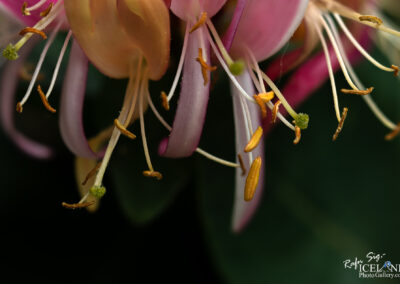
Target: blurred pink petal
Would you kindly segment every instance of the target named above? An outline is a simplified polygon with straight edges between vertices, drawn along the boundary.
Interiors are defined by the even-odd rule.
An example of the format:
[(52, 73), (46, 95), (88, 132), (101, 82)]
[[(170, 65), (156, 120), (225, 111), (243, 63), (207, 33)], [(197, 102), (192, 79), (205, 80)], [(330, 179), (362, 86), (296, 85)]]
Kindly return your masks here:
[[(252, 200), (248, 202), (244, 200), (244, 191), (247, 175), (243, 176), (241, 168), (236, 168), (236, 177), (234, 202), (234, 206), (232, 220), (232, 228), (234, 232), (240, 232), (248, 223), (254, 214), (260, 202), (264, 186), (265, 165), (264, 154), (264, 139), (262, 139), (257, 147), (252, 151), (253, 159), (259, 156), (263, 159), (258, 185), (254, 196)], [(240, 104), (241, 94), (235, 86), (231, 85), (231, 91), (233, 99), (236, 141), (236, 152), (241, 153), (249, 141), (245, 130), (246, 128), (242, 108)], [(254, 94), (255, 92), (252, 81), (249, 74), (246, 70), (242, 75), (237, 77), (238, 80), (246, 92)], [(256, 104), (246, 102), (249, 107), (253, 129), (255, 130), (261, 123), (259, 108)], [(249, 170), (249, 154), (242, 153), (242, 158), (248, 170)]]
[(60, 106), (60, 127), (62, 138), (67, 146), (76, 156), (88, 158), (97, 158), (97, 156), (92, 150), (89, 145), (84, 131), (82, 114), (86, 87), (86, 83), (88, 67), (88, 59), (76, 41), (74, 41), (71, 49), (69, 62), (63, 87)]
[(246, 53), (246, 47), (250, 49), (256, 57), (257, 61), (261, 61), (267, 58), (279, 50), (290, 38), (293, 34), (303, 18), (309, 0), (262, 0), (247, 0), (241, 19), (237, 28), (236, 34), (231, 48), (231, 52), (234, 57), (244, 57)]
[(230, 50), (232, 44), (239, 24), (245, 7), (248, 0), (238, 0), (235, 9), (232, 19), (228, 28), (223, 38), (223, 43), (226, 49)]
[[(183, 69), (183, 74), (180, 95), (177, 109), (171, 133), (169, 137), (160, 144), (159, 150), (159, 154), (166, 157), (184, 157), (189, 156), (194, 152), (198, 145), (203, 128), (206, 112), (209, 95), (209, 82), (205, 87), (200, 66), (196, 59), (198, 55), (200, 43), (199, 42), (199, 35), (204, 31), (200, 29), (189, 35), (187, 52)], [(210, 48), (209, 43), (205, 43), (205, 50), (202, 51), (210, 58)], [(211, 72), (207, 71), (209, 78)]]
[(25, 48), (20, 53), (20, 58), (16, 61), (8, 63), (5, 67), (2, 74), (0, 84), (0, 100), (1, 112), (0, 116), (2, 125), (5, 132), (20, 149), (29, 155), (39, 159), (48, 159), (53, 155), (53, 151), (47, 146), (34, 141), (24, 135), (17, 130), (14, 123), (15, 107), (16, 104), (15, 99), (16, 90), (20, 71), (25, 60), (34, 46), (35, 42), (34, 40), (27, 43)]

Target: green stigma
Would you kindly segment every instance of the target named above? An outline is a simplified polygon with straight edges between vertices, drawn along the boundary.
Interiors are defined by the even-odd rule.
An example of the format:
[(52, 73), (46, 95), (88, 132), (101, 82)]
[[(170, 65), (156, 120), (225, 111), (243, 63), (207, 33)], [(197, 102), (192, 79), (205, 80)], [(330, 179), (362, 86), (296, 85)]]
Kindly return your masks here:
[(229, 65), (229, 69), (232, 74), (236, 76), (241, 75), (244, 69), (245, 65), (244, 61), (240, 59), (234, 62)]
[(14, 45), (10, 43), (3, 51), (3, 55), (6, 59), (10, 60), (14, 60), (18, 59), (19, 55), (18, 54), (17, 49)]
[(309, 118), (308, 114), (300, 113), (295, 117), (295, 123), (299, 128), (303, 130), (308, 128)]
[(106, 192), (106, 188), (103, 186), (94, 186), (90, 188), (90, 193), (95, 197), (99, 199), (103, 197), (104, 196)]

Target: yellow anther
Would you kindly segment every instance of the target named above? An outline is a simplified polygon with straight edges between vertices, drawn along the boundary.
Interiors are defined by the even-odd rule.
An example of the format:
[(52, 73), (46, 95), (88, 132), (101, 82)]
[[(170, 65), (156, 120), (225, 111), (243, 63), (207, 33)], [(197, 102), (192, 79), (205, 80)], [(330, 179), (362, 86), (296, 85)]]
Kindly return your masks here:
[(243, 160), (241, 155), (239, 154), (238, 153), (238, 158), (239, 162), (242, 172), (242, 176), (244, 176), (245, 175), (247, 171)]
[(378, 26), (383, 24), (383, 21), (379, 18), (375, 16), (369, 15), (362, 15), (364, 16), (360, 16), (359, 19), (361, 21), (365, 21), (373, 23), (377, 25), (378, 25)]
[(23, 36), (28, 33), (32, 33), (40, 35), (43, 39), (47, 39), (47, 35), (42, 31), (35, 28), (29, 27), (25, 27), (27, 28), (22, 29), (19, 34), (19, 35)]
[(297, 145), (300, 142), (301, 138), (301, 131), (300, 127), (296, 126), (295, 127), (295, 140), (294, 138), (293, 144)]
[(51, 112), (52, 113), (56, 113), (56, 110), (52, 107), (51, 106), (48, 101), (46, 97), (46, 96), (42, 90), (40, 85), (38, 85), (37, 90), (39, 94), (43, 104), (47, 110)]
[(385, 136), (385, 140), (389, 141), (394, 139), (398, 134), (399, 136), (400, 130), (400, 123), (398, 123), (396, 128), (390, 133)]
[(143, 175), (147, 177), (152, 177), (158, 179), (156, 180), (160, 180), (162, 179), (162, 175), (161, 173), (156, 171), (146, 170), (147, 171), (143, 171)]
[(257, 96), (265, 102), (263, 103), (267, 103), (272, 100), (275, 96), (274, 92), (272, 91), (264, 93), (257, 94), (259, 95)]
[(365, 95), (369, 95), (374, 89), (374, 87), (371, 87), (365, 90), (361, 90), (345, 89), (341, 89), (341, 93), (342, 92), (346, 94), (350, 94)]
[(28, 3), (26, 2), (24, 2), (21, 8), (21, 11), (24, 16), (29, 16), (30, 14), (30, 13), (27, 9)]
[(248, 153), (255, 149), (258, 145), (262, 137), (263, 133), (263, 129), (260, 125), (255, 132), (253, 134), (250, 140), (246, 146), (244, 150), (244, 152)]
[(274, 105), (272, 112), (272, 114), (271, 123), (275, 123), (276, 121), (279, 110), (279, 106), (281, 105), (281, 101), (279, 99)]
[(202, 48), (199, 48), (198, 56), (196, 59), (196, 61), (200, 63), (201, 67), (202, 74), (204, 82), (204, 85), (208, 85), (207, 84), (209, 80), (208, 79), (207, 71), (214, 71), (218, 68), (215, 66), (211, 66), (207, 64), (203, 57), (203, 53)]
[(253, 162), (250, 168), (249, 173), (246, 179), (246, 182), (244, 192), (244, 200), (247, 201), (251, 201), (253, 198), (258, 184), (260, 173), (262, 163), (262, 159), (259, 155)]
[(120, 132), (124, 135), (133, 140), (134, 139), (136, 139), (136, 135), (131, 132), (128, 130), (127, 130), (125, 126), (120, 123), (118, 119), (115, 119), (114, 122), (115, 127), (117, 127)]
[(338, 126), (334, 135), (333, 136), (333, 141), (335, 141), (338, 137), (338, 136), (342, 130), (345, 120), (347, 116), (348, 110), (348, 108), (344, 108), (342, 113), (342, 117), (341, 118)]
[(256, 102), (260, 108), (262, 117), (264, 120), (267, 116), (267, 109), (265, 105), (265, 102), (258, 96), (260, 95), (253, 95), (253, 97)]
[(18, 113), (22, 113), (23, 109), (23, 107), (21, 103), (19, 101), (16, 105), (16, 110)]
[(202, 12), (201, 16), (200, 17), (200, 18), (197, 23), (193, 25), (189, 32), (190, 33), (194, 32), (196, 30), (200, 27), (206, 22), (207, 18), (207, 14), (206, 12)]
[(161, 93), (161, 96), (160, 96), (163, 108), (167, 111), (169, 111), (170, 108), (168, 100), (167, 95), (163, 90)]
[(86, 184), (89, 180), (91, 178), (96, 174), (100, 167), (102, 163), (100, 162), (98, 163), (97, 163), (95, 167), (87, 174), (83, 182), (82, 181), (82, 185), (86, 185)]
[(399, 67), (395, 65), (391, 65), (391, 67), (394, 71), (394, 76), (397, 77), (399, 73)]
[(40, 16), (42, 17), (46, 17), (51, 11), (53, 7), (53, 3), (50, 3), (48, 7), (49, 8), (47, 8), (41, 12), (40, 11)]
[(92, 201), (90, 202), (86, 202), (71, 204), (64, 202), (62, 202), (62, 206), (65, 208), (70, 209), (79, 209), (88, 207), (94, 204), (95, 202), (96, 201)]

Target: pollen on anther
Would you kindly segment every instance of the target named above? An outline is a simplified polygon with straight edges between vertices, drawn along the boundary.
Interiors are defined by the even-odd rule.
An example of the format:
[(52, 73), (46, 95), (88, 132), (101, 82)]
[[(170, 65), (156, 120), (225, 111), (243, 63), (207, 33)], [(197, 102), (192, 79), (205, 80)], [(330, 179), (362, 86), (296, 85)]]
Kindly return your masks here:
[(24, 16), (29, 16), (30, 14), (30, 13), (27, 9), (28, 3), (26, 2), (24, 2), (21, 8), (21, 11)]
[(23, 107), (21, 103), (19, 101), (16, 105), (16, 110), (18, 113), (22, 113), (23, 109)]
[(70, 209), (80, 209), (88, 207), (94, 204), (95, 202), (96, 201), (92, 201), (90, 202), (86, 202), (70, 204), (65, 202), (62, 202), (62, 206), (65, 208)]
[(32, 33), (40, 35), (43, 39), (47, 39), (47, 35), (42, 31), (35, 28), (29, 27), (25, 27), (27, 28), (22, 29), (19, 34), (20, 35), (22, 36), (28, 33)]
[(42, 90), (40, 85), (38, 85), (37, 90), (40, 96), (42, 102), (46, 109), (52, 113), (56, 113), (56, 109), (53, 108), (49, 103), (46, 97), (46, 96)]
[(267, 116), (267, 109), (265, 103), (262, 99), (262, 98), (259, 97), (259, 95), (253, 95), (253, 97), (255, 101), (260, 108), (262, 117), (264, 120)]
[(156, 180), (160, 180), (162, 179), (162, 175), (161, 173), (156, 171), (147, 170), (142, 172), (145, 177), (152, 177), (158, 179)]
[(355, 94), (360, 95), (362, 96), (371, 94), (374, 89), (374, 87), (370, 87), (365, 90), (361, 90), (347, 89), (341, 89), (341, 92), (347, 94)]
[(168, 100), (167, 95), (164, 91), (162, 91), (160, 96), (162, 105), (163, 107), (166, 111), (169, 111), (170, 107)]
[(378, 25), (378, 26), (383, 24), (383, 21), (379, 18), (375, 16), (369, 15), (363, 15), (359, 17), (360, 22), (361, 21), (365, 21), (370, 22), (374, 24)]
[(115, 119), (114, 122), (115, 127), (124, 135), (129, 138), (133, 140), (136, 139), (136, 135), (131, 132), (128, 130), (127, 130), (125, 126), (120, 123), (118, 119)]
[(385, 136), (385, 140), (389, 141), (394, 139), (396, 136), (400, 134), (400, 123), (398, 123), (396, 128), (390, 133)]
[(41, 12), (40, 11), (40, 15), (42, 18), (47, 16), (51, 11), (53, 7), (53, 3), (50, 3), (48, 7), (44, 10)]
[(301, 138), (301, 129), (300, 127), (296, 125), (295, 128), (295, 138), (293, 142), (293, 144), (297, 145), (300, 142)]
[(239, 153), (238, 155), (239, 165), (240, 165), (242, 172), (242, 176), (244, 176), (245, 175), (247, 171), (242, 157)]
[(194, 32), (196, 30), (202, 26), (206, 22), (207, 18), (207, 12), (202, 12), (201, 16), (200, 17), (200, 18), (197, 23), (193, 25), (189, 32), (190, 33)]
[(272, 113), (271, 123), (275, 123), (276, 121), (279, 110), (279, 106), (281, 105), (281, 101), (279, 99), (274, 105)]
[(207, 71), (214, 71), (218, 68), (215, 66), (211, 66), (207, 64), (203, 57), (203, 53), (202, 48), (199, 48), (198, 56), (196, 59), (196, 61), (200, 63), (201, 67), (202, 74), (204, 82), (204, 85), (208, 85), (207, 84), (209, 80), (208, 79)]
[(338, 136), (342, 130), (345, 120), (347, 116), (348, 110), (348, 108), (344, 108), (342, 113), (342, 117), (341, 118), (338, 126), (334, 135), (333, 136), (333, 141), (337, 141), (335, 140), (339, 137)]
[(244, 152), (248, 153), (255, 149), (258, 145), (261, 139), (263, 134), (263, 130), (261, 126), (259, 126), (255, 132), (253, 134), (250, 140), (246, 146), (244, 150)]
[(258, 97), (264, 101), (266, 103), (267, 103), (272, 100), (275, 96), (274, 92), (272, 91), (264, 93), (262, 93), (258, 94)]
[(259, 179), (262, 162), (262, 159), (259, 155), (253, 162), (250, 168), (249, 173), (246, 179), (245, 187), (244, 192), (244, 200), (247, 201), (251, 201), (253, 198), (255, 194)]
[(393, 72), (395, 73), (393, 73), (396, 78), (399, 74), (399, 67), (395, 65), (391, 65), (391, 67), (394, 71)]

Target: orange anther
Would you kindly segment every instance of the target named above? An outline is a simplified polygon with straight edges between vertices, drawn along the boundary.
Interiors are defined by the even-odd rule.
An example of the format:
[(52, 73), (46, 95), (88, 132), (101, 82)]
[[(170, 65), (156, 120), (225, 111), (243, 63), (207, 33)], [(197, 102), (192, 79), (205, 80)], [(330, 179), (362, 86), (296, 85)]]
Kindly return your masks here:
[(301, 139), (301, 131), (300, 127), (296, 126), (295, 127), (295, 138), (293, 142), (294, 145), (295, 143), (295, 145), (299, 143)]
[(92, 201), (90, 202), (86, 202), (71, 204), (64, 202), (62, 202), (62, 206), (65, 208), (70, 209), (79, 209), (88, 207), (94, 204), (95, 202), (96, 201)]
[(22, 29), (19, 34), (20, 35), (22, 36), (28, 33), (32, 33), (40, 35), (43, 39), (47, 39), (47, 35), (42, 31), (35, 28), (29, 27), (25, 27), (27, 28)]
[(117, 127), (120, 132), (124, 135), (133, 140), (134, 139), (136, 139), (136, 135), (131, 132), (128, 130), (127, 130), (125, 126), (120, 123), (118, 119), (115, 119), (114, 122), (115, 127)]
[(170, 108), (168, 100), (167, 95), (163, 90), (161, 93), (160, 99), (161, 98), (162, 105), (165, 110), (168, 111)]
[(333, 141), (335, 141), (338, 137), (338, 136), (342, 130), (345, 120), (347, 116), (348, 110), (348, 108), (344, 108), (342, 113), (342, 117), (341, 118), (338, 126), (334, 135), (333, 136)]
[(242, 172), (242, 176), (244, 176), (245, 175), (247, 171), (245, 166), (244, 163), (242, 156), (239, 154), (238, 153), (238, 158), (239, 162)]
[(147, 171), (143, 171), (143, 175), (147, 177), (152, 177), (158, 179), (156, 180), (160, 180), (162, 179), (162, 175), (161, 173), (156, 171), (146, 170)]
[(265, 102), (257, 95), (253, 95), (253, 97), (256, 102), (260, 108), (262, 117), (263, 119), (267, 117), (267, 109), (265, 105)]
[(246, 181), (244, 193), (244, 200), (247, 201), (251, 201), (253, 198), (255, 194), (259, 179), (262, 162), (262, 159), (259, 155), (253, 162), (250, 168), (249, 173), (246, 179)]
[(218, 68), (215, 66), (211, 66), (207, 64), (203, 57), (203, 53), (202, 48), (199, 48), (198, 56), (196, 59), (196, 61), (200, 63), (201, 67), (202, 75), (203, 75), (204, 85), (208, 85), (207, 84), (209, 80), (208, 79), (207, 71), (214, 71)]
[(258, 145), (261, 139), (263, 134), (263, 130), (261, 126), (259, 126), (255, 132), (253, 134), (250, 140), (246, 146), (244, 150), (244, 152), (248, 153), (255, 149)]
[(279, 106), (281, 105), (281, 101), (279, 99), (274, 105), (272, 113), (271, 123), (275, 123), (276, 121), (279, 110)]
[(200, 17), (200, 18), (197, 23), (193, 25), (189, 32), (190, 33), (194, 32), (196, 30), (200, 27), (206, 22), (207, 18), (207, 14), (206, 12), (202, 12), (201, 16)]
[(56, 113), (56, 110), (52, 107), (51, 106), (48, 101), (46, 97), (46, 96), (42, 90), (40, 85), (38, 85), (37, 90), (39, 94), (43, 104), (47, 110), (51, 112), (52, 113)]
[(374, 87), (370, 87), (365, 90), (361, 90), (345, 89), (341, 89), (341, 93), (342, 92), (346, 94), (350, 94), (365, 95), (369, 95), (374, 89)]
[(394, 139), (400, 132), (400, 123), (398, 123), (396, 128), (390, 133), (385, 136), (385, 140), (389, 141)]

